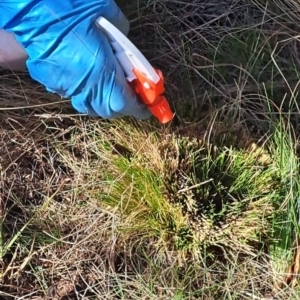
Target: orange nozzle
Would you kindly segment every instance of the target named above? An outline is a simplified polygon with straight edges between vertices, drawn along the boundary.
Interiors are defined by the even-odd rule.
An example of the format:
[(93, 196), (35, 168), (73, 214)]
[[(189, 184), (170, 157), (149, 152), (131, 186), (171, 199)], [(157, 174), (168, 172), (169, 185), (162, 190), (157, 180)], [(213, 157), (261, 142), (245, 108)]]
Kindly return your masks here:
[(151, 81), (141, 72), (133, 68), (133, 72), (137, 78), (130, 83), (135, 92), (143, 103), (147, 105), (152, 114), (158, 119), (160, 123), (166, 123), (172, 120), (174, 116), (173, 112), (172, 112), (168, 102), (166, 98), (161, 95), (165, 92), (164, 85), (164, 81), (162, 73), (158, 70), (155, 69), (160, 78), (159, 82), (155, 83)]
[(148, 107), (152, 114), (163, 124), (170, 122), (173, 118), (174, 116), (173, 112), (172, 112), (168, 102), (164, 96), (159, 96), (159, 101), (154, 106), (150, 106), (150, 104)]

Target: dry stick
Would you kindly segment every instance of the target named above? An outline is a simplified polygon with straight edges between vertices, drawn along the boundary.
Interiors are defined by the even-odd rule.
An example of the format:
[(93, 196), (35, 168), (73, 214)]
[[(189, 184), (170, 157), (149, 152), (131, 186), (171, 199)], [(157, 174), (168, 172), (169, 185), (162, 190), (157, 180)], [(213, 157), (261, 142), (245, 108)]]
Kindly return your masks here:
[(201, 186), (206, 184), (214, 180), (212, 179), (214, 178), (212, 178), (208, 180), (192, 186), (190, 187), (179, 190), (178, 193), (182, 193), (190, 190)]
[(71, 101), (69, 100), (61, 100), (63, 101), (58, 101), (49, 103), (41, 104), (32, 105), (24, 106), (15, 107), (11, 107), (3, 108), (5, 107), (0, 107), (0, 111), (5, 111), (18, 110), (23, 109), (38, 108), (52, 106), (58, 105), (56, 104), (67, 103)]
[(294, 245), (294, 253), (292, 263), (288, 270), (286, 278), (285, 277), (285, 282), (287, 285), (291, 285), (292, 288), (295, 288), (298, 282), (298, 277), (300, 266), (300, 247), (299, 243), (300, 241), (299, 237), (295, 240)]

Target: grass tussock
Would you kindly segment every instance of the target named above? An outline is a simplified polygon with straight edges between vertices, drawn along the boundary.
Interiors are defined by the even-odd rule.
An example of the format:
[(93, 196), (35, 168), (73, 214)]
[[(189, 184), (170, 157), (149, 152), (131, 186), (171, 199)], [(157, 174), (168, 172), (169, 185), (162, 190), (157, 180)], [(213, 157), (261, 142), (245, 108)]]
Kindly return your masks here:
[(299, 180), (298, 71), (299, 67), (298, 34), (299, 6), (294, 1), (279, 1), (268, 3), (257, 1), (132, 1), (121, 4), (132, 23), (130, 37), (156, 67), (163, 71), (166, 81), (167, 95), (177, 115), (171, 124), (164, 126), (157, 125), (154, 120), (145, 122), (129, 119), (107, 121), (79, 116), (71, 109), (69, 101), (47, 93), (40, 85), (31, 81), (27, 75), (0, 70), (0, 118), (1, 122), (0, 157), (0, 296), (5, 299), (214, 299), (299, 299), (298, 275), (299, 271)]

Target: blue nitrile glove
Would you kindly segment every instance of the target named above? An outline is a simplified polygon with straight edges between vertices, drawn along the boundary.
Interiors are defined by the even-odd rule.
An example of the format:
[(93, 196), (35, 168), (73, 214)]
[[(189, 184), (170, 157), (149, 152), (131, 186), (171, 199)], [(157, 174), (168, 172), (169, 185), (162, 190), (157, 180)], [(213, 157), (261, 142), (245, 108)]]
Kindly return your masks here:
[(44, 85), (48, 91), (57, 93), (63, 97), (71, 98), (73, 107), (79, 112), (93, 116), (100, 116), (104, 118), (115, 118), (123, 116), (133, 116), (140, 119), (148, 118), (151, 114), (146, 107), (138, 101), (134, 93), (127, 83), (123, 70), (117, 61), (107, 40), (95, 23), (96, 17), (103, 16), (120, 29), (123, 33), (127, 34), (129, 29), (129, 23), (119, 8), (113, 0), (25, 0), (21, 1), (11, 0), (0, 0), (0, 27), (15, 34), (16, 38), (23, 46), (29, 57), (26, 63), (29, 73), (33, 79)]

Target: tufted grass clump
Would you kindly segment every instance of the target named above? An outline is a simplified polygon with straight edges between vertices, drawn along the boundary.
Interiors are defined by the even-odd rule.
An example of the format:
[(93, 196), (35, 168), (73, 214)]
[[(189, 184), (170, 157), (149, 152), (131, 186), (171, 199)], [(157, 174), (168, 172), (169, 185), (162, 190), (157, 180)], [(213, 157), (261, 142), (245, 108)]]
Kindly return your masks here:
[(279, 199), (282, 189), (279, 169), (267, 153), (255, 145), (250, 149), (238, 150), (234, 148), (220, 147), (204, 143), (195, 139), (178, 138), (173, 141), (176, 145), (172, 144), (173, 152), (169, 151), (166, 162), (165, 177), (168, 193), (168, 199), (173, 205), (181, 207), (182, 212), (187, 218), (189, 227), (193, 234), (193, 243), (198, 246), (221, 246), (237, 247), (242, 243), (252, 241), (260, 241), (262, 237), (269, 234), (268, 221), (274, 217), (274, 206)]
[[(120, 232), (120, 237), (126, 245), (134, 237), (138, 237), (138, 244), (149, 238), (163, 251), (175, 251), (181, 258), (190, 255), (197, 260), (203, 260), (201, 252), (212, 250), (211, 256), (224, 251), (233, 258), (238, 252), (246, 254), (261, 249), (275, 239), (278, 225), (275, 220), (282, 218), (282, 213), (278, 208), (291, 187), (284, 179), (287, 174), (283, 172), (278, 158), (274, 159), (273, 147), (266, 149), (255, 144), (243, 148), (209, 143), (194, 137), (184, 136), (169, 132), (153, 132), (145, 126), (142, 133), (137, 127), (124, 127), (121, 122), (113, 129), (109, 129), (109, 135), (114, 136), (114, 142), (107, 145), (100, 150), (107, 163), (105, 184), (97, 197), (109, 209), (118, 215), (117, 227)], [(100, 129), (101, 136), (105, 136), (105, 130)]]

